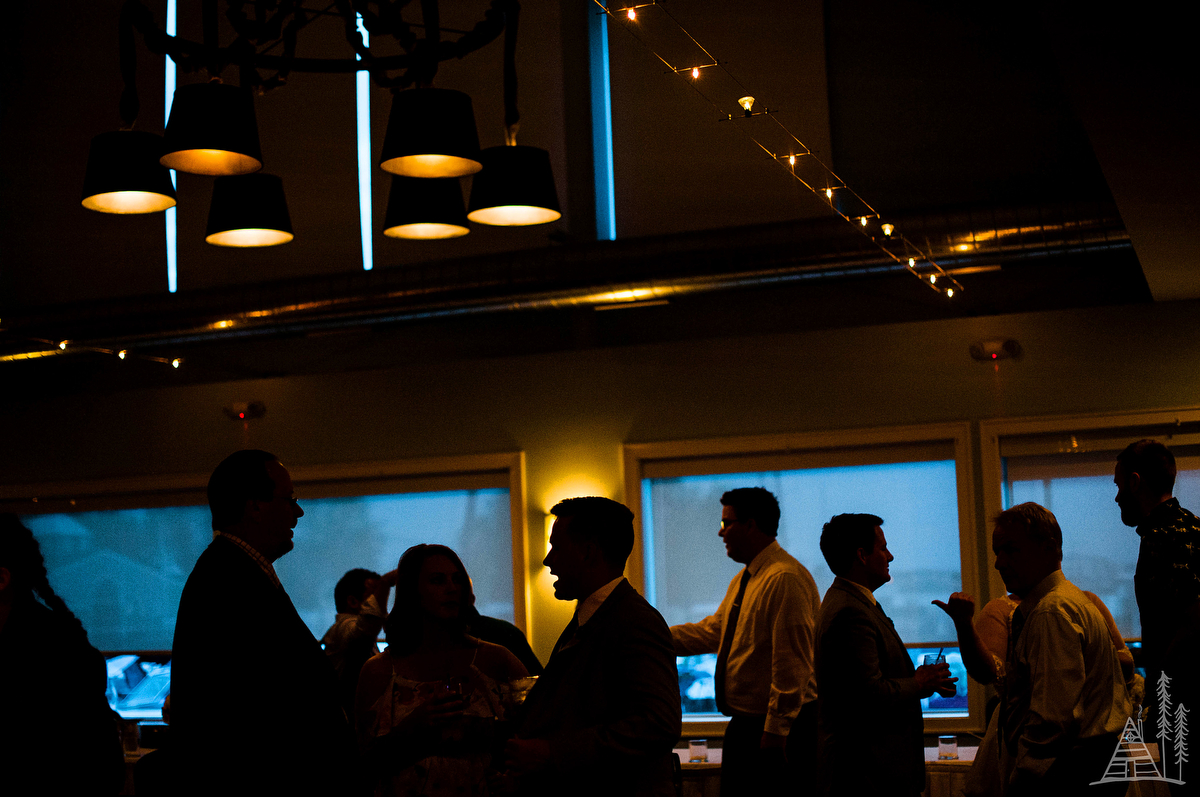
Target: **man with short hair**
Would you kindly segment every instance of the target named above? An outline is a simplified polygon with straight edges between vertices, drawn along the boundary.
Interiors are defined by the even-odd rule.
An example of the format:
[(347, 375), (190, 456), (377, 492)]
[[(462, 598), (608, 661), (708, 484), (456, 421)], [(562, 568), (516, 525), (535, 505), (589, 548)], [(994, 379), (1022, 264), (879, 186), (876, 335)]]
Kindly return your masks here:
[(937, 690), (953, 694), (955, 678), (950, 678), (948, 664), (914, 666), (903, 643), (873, 593), (890, 580), (889, 563), (893, 560), (878, 516), (867, 514), (840, 514), (824, 525), (820, 540), (821, 552), (836, 578), (822, 600), (817, 627), (816, 668), (819, 697), (817, 782), (821, 795), (919, 795), (925, 788), (924, 731), (920, 700)]
[(545, 564), (557, 579), (553, 589), (558, 600), (578, 600), (575, 615), (559, 639), (542, 676), (524, 701), (524, 719), (506, 751), (510, 769), (521, 778), (521, 792), (536, 795), (564, 794), (609, 797), (617, 794), (644, 797), (673, 797), (674, 745), (681, 733), (681, 705), (670, 631), (660, 615), (621, 575), (633, 544), (632, 511), (607, 497), (581, 497), (563, 500), (550, 511), (555, 517)]
[(973, 629), (974, 598), (955, 592), (946, 603), (935, 602), (954, 619), (965, 665), (982, 682), (997, 682), (1000, 693), (999, 718), (989, 732), (999, 739), (987, 738), (981, 748), (995, 751), (998, 760), (978, 760), (975, 766), (987, 771), (998, 769), (1005, 796), (1122, 794), (1127, 783), (1090, 785), (1103, 777), (1132, 706), (1107, 622), (1091, 600), (1061, 573), (1062, 533), (1054, 514), (1032, 501), (1011, 508), (996, 516), (992, 544), (996, 567), (1008, 591), (1022, 597), (1012, 616), (1008, 653), (1003, 667), (991, 668), (988, 652)]
[(180, 759), (178, 791), (199, 794), (343, 794), (353, 787), (352, 738), (338, 698), (332, 666), (290, 601), (271, 564), (293, 548), (293, 529), (303, 513), (294, 497), (290, 474), (273, 454), (246, 449), (228, 456), (214, 471), (207, 486), (215, 538), (196, 563), (180, 599), (172, 657), (172, 745)]
[(816, 759), (817, 688), (813, 660), (814, 631), (821, 600), (810, 572), (782, 548), (776, 540), (781, 510), (774, 495), (760, 486), (730, 490), (721, 497), (722, 515), (719, 536), (724, 540), (726, 556), (745, 567), (731, 582), (717, 612), (701, 621), (671, 627), (677, 656), (717, 653), (716, 694), (718, 710), (731, 717), (723, 739), (721, 789), (723, 797), (783, 791), (798, 778), (810, 776)]
[(381, 575), (363, 568), (356, 568), (345, 573), (335, 586), (334, 595), (336, 614), (335, 621), (321, 639), (324, 649), (334, 667), (341, 702), (348, 718), (353, 716), (355, 696), (359, 673), (366, 661), (378, 652), (377, 640), (386, 618), (389, 594), (396, 581), (396, 570)]
[[(1173, 497), (1177, 469), (1173, 453), (1161, 442), (1145, 439), (1130, 445), (1118, 455), (1114, 477), (1122, 521), (1135, 529), (1141, 540), (1134, 579), (1135, 592), (1142, 626), (1142, 663), (1146, 670), (1146, 688), (1148, 695), (1157, 689), (1161, 673), (1167, 674), (1171, 703), (1192, 709), (1200, 704), (1196, 673), (1200, 656), (1200, 520)], [(1149, 700), (1152, 720), (1148, 735), (1157, 735), (1158, 702)], [(1195, 793), (1200, 793), (1200, 773), (1186, 778)]]

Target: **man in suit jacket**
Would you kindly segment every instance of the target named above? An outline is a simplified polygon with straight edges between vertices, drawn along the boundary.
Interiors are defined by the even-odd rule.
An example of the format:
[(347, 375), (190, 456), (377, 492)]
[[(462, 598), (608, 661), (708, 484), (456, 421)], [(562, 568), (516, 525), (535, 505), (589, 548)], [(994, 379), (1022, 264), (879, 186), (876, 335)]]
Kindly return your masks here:
[(552, 548), (544, 563), (557, 578), (554, 589), (558, 600), (579, 600), (575, 616), (563, 632), (540, 679), (525, 701), (523, 722), (507, 750), (510, 769), (521, 776), (523, 793), (549, 794), (674, 796), (672, 750), (681, 733), (681, 707), (672, 638), (664, 620), (621, 575), (633, 544), (632, 512), (622, 505), (603, 497), (570, 498), (551, 509), (556, 518), (550, 540)]
[(937, 690), (954, 691), (947, 664), (914, 667), (900, 637), (872, 594), (890, 579), (889, 564), (894, 558), (888, 550), (879, 517), (866, 514), (835, 515), (823, 528), (819, 546), (836, 578), (822, 600), (817, 627), (816, 664), (818, 687), (818, 792), (827, 795), (919, 795), (925, 785), (921, 699)]
[(347, 754), (352, 750), (348, 725), (338, 701), (333, 668), (278, 581), (271, 563), (293, 548), (293, 529), (303, 513), (294, 498), (290, 475), (276, 457), (263, 451), (238, 451), (215, 469), (207, 488), (215, 536), (188, 578), (179, 606), (172, 657), (172, 730), (181, 790), (198, 794), (341, 794), (353, 777)]

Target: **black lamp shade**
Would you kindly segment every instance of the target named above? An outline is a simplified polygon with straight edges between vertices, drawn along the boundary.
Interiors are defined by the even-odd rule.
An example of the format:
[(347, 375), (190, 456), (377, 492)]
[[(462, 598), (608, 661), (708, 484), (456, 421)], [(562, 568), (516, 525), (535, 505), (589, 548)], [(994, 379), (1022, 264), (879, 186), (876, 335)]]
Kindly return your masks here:
[(164, 136), (164, 154), (160, 161), (166, 167), (184, 172), (213, 176), (246, 174), (258, 171), (263, 167), (252, 95), (249, 90), (217, 82), (183, 85), (176, 90), (168, 123)]
[(392, 181), (385, 218), (384, 233), (387, 237), (425, 240), (461, 237), (469, 232), (460, 181), (456, 178), (422, 178), (395, 176)]
[(277, 245), (291, 241), (294, 237), (281, 180), (278, 176), (260, 173), (244, 175), (219, 177), (215, 180), (205, 239), (210, 244), (231, 247), (257, 247)]
[(162, 152), (162, 137), (148, 132), (130, 130), (101, 133), (92, 139), (84, 181), (82, 203), (85, 208), (100, 212), (118, 214), (138, 214), (162, 211), (176, 205), (175, 192), (168, 170), (159, 163)]
[(468, 217), (471, 221), (496, 226), (522, 226), (546, 223), (559, 219), (561, 215), (548, 152), (539, 148), (523, 146), (501, 146), (485, 149), (480, 153), (483, 170), (473, 178)]
[(394, 174), (412, 177), (431, 178), (458, 177), (476, 173), (480, 170), (478, 137), (470, 97), (462, 92), (444, 89), (421, 88), (407, 90), (394, 95), (381, 158), (381, 168)]

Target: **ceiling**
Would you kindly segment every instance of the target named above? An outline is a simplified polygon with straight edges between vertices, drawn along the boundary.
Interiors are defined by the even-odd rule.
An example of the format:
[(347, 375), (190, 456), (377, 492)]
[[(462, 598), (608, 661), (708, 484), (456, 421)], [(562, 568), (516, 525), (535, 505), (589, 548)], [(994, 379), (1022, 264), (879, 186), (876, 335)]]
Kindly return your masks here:
[[(1196, 225), (1195, 74), (1173, 27), (1134, 7), (1118, 19), (1095, 19), (1067, 4), (858, 2), (677, 0), (664, 7), (753, 94), (873, 206), (957, 275), (966, 292), (950, 301), (905, 273), (802, 187), (683, 79), (666, 71), (650, 49), (679, 53), (678, 35), (648, 6), (636, 24), (609, 23), (617, 242), (595, 242), (584, 31), (594, 3), (527, 0), (522, 9), (519, 51), (521, 142), (550, 150), (565, 218), (551, 225), (521, 229), (479, 228), (455, 242), (404, 242), (375, 235), (376, 268), (362, 272), (355, 183), (353, 87), (348, 75), (294, 75), (288, 85), (256, 99), (266, 170), (283, 177), (297, 238), (292, 244), (254, 252), (222, 249), (201, 242), (211, 181), (179, 176), (179, 293), (167, 294), (162, 217), (109, 217), (81, 209), (79, 195), (89, 139), (118, 125), (117, 0), (101, 0), (72, 10), (49, 36), (30, 11), (18, 12), (4, 27), (1, 135), (8, 157), (0, 168), (0, 355), (49, 349), (36, 341), (68, 339), (187, 359), (189, 381), (382, 366), (411, 358), (503, 355), (514, 352), (1198, 297)], [(158, 362), (117, 373), (112, 357), (79, 350), (76, 355), (0, 364), (51, 391), (113, 388), (165, 379)], [(483, 146), (501, 144), (500, 42), (439, 70), (438, 85), (471, 93)], [(140, 129), (162, 130), (162, 57), (139, 51)], [(301, 39), (301, 55), (347, 55), (339, 26), (314, 23)], [(466, 29), (481, 17), (487, 3), (465, 0), (442, 9), (443, 26)], [(372, 138), (377, 154), (391, 97), (378, 87), (372, 93)], [(198, 0), (181, 0), (180, 34), (199, 40)], [(619, 297), (655, 300), (610, 313), (595, 311)], [(381, 220), (388, 182), (374, 180), (374, 215)], [(161, 21), (163, 3), (146, 2)]]

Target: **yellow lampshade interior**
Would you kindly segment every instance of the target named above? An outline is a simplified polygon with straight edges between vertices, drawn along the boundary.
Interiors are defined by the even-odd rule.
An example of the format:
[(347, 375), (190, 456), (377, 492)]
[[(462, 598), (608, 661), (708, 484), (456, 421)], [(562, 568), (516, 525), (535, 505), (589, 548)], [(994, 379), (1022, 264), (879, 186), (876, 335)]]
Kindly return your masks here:
[(460, 237), (469, 233), (469, 228), (454, 224), (434, 223), (411, 223), (392, 227), (383, 230), (386, 237), (420, 240), (427, 240), (444, 239)]
[(421, 154), (393, 158), (383, 162), (380, 167), (387, 172), (399, 175), (424, 178), (460, 177), (477, 173), (483, 168), (478, 161), (455, 156), (432, 154)]
[(226, 150), (206, 149), (192, 149), (172, 152), (163, 156), (160, 161), (166, 167), (187, 173), (214, 176), (240, 175), (256, 172), (262, 168), (262, 162), (250, 156)]
[(561, 217), (561, 212), (547, 208), (527, 205), (510, 205), (476, 209), (468, 214), (469, 220), (479, 223), (495, 226), (524, 226), (541, 224), (555, 221)]
[(294, 234), (284, 231), (268, 229), (249, 228), (218, 232), (207, 236), (205, 241), (218, 246), (235, 247), (262, 247), (278, 245), (289, 242), (294, 238)]
[(142, 214), (162, 211), (176, 205), (176, 199), (162, 194), (140, 191), (116, 191), (92, 195), (82, 200), (82, 204), (85, 208), (95, 211), (116, 214)]

